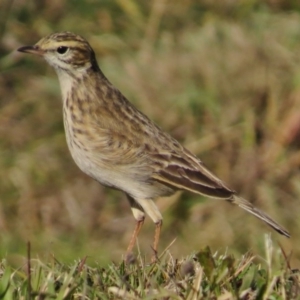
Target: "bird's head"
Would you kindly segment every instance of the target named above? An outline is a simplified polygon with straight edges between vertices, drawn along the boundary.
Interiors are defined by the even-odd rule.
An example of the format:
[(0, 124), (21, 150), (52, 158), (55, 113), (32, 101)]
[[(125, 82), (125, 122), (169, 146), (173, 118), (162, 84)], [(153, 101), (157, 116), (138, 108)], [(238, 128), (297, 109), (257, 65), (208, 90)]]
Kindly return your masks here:
[(32, 46), (25, 46), (18, 49), (18, 51), (28, 53), (35, 54), (43, 57), (49, 64), (55, 68), (58, 73), (65, 72), (72, 75), (86, 72), (89, 69), (94, 69), (95, 71), (99, 69), (95, 57), (94, 51), (86, 40), (80, 36), (70, 32), (53, 33), (45, 37)]

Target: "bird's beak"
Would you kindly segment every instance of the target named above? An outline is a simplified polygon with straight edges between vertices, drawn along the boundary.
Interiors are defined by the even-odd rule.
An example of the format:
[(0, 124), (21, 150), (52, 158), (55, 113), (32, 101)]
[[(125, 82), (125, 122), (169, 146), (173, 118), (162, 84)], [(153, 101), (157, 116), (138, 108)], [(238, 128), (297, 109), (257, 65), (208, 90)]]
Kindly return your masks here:
[(40, 46), (35, 45), (33, 46), (24, 46), (17, 49), (20, 52), (35, 54), (41, 56), (45, 53), (44, 52), (43, 50), (38, 47)]

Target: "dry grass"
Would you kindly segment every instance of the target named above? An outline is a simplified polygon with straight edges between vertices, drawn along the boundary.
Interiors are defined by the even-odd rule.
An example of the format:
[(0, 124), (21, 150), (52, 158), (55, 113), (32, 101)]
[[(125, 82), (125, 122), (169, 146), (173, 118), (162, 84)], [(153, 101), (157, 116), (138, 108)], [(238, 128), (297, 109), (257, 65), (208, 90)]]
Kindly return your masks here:
[[(91, 43), (97, 54), (99, 64), (106, 75), (132, 102), (195, 153), (221, 178), (245, 197), (267, 212), (291, 232), (292, 238), (288, 240), (273, 234), (273, 239), (278, 239), (287, 253), (293, 252), (291, 264), (299, 267), (300, 249), (297, 237), (299, 233), (300, 163), (299, 145), (300, 111), (300, 16), (296, 11), (286, 12), (278, 5), (268, 6), (267, 0), (261, 7), (258, 0), (251, 6), (214, 6), (211, 1), (204, 1), (202, 7), (195, 1), (179, 2), (173, 5), (167, 1), (153, 1), (149, 7), (136, 1), (116, 1), (99, 3), (44, 1), (28, 4), (22, 0), (7, 1), (0, 4), (6, 7), (6, 18), (1, 18), (0, 73), (0, 192), (0, 254), (8, 254), (11, 264), (18, 260), (18, 255), (24, 252), (25, 241), (31, 240), (34, 254), (54, 253), (67, 261), (87, 255), (101, 262), (113, 259), (119, 261), (126, 248), (134, 223), (128, 204), (121, 193), (105, 189), (79, 171), (68, 153), (63, 130), (60, 96), (58, 81), (53, 71), (41, 60), (18, 53), (14, 50), (22, 45), (35, 43), (39, 38), (54, 31), (70, 30), (84, 35)], [(243, 253), (250, 251), (263, 254), (263, 236), (270, 229), (245, 213), (225, 203), (208, 200), (187, 193), (158, 201), (165, 218), (161, 250), (177, 236), (177, 241), (170, 250), (176, 258), (208, 245), (215, 250), (230, 248), (230, 252)], [(148, 221), (139, 241), (142, 253), (151, 254), (150, 247), (154, 226)]]

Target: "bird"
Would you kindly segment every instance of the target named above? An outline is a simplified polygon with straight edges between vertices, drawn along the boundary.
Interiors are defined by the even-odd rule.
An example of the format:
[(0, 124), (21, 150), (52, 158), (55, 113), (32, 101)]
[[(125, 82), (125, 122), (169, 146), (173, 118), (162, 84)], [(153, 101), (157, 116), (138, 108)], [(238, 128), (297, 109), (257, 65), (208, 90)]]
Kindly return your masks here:
[(41, 39), (35, 45), (19, 47), (18, 51), (37, 55), (43, 57), (55, 70), (58, 76), (62, 97), (64, 126), (68, 148), (74, 161), (82, 171), (103, 185), (122, 191), (126, 194), (136, 223), (126, 251), (126, 256), (131, 255), (146, 216), (150, 217), (155, 224), (154, 238), (153, 242), (154, 262), (157, 258), (158, 246), (163, 220), (162, 216), (155, 202), (156, 198), (173, 195), (176, 191), (187, 191), (213, 198), (222, 199), (243, 209), (266, 223), (279, 233), (290, 238), (290, 233), (270, 217), (247, 200), (241, 197), (208, 169), (198, 157), (194, 155), (169, 134), (165, 132), (139, 110), (109, 81), (100, 68), (97, 62), (95, 52), (85, 38), (72, 32), (65, 31), (51, 34)]

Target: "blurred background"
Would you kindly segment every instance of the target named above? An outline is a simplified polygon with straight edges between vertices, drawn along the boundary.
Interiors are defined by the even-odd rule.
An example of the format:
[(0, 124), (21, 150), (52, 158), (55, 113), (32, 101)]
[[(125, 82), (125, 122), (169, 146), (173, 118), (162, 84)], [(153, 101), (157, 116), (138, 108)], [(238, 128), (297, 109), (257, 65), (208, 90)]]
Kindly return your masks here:
[[(105, 188), (82, 173), (72, 160), (67, 148), (63, 126), (60, 89), (55, 72), (40, 58), (16, 52), (17, 47), (33, 44), (46, 35), (59, 31), (72, 31), (85, 37), (95, 50), (100, 67), (112, 83), (122, 91), (131, 102), (203, 160), (208, 167), (241, 195), (269, 214), (291, 232), (292, 239), (282, 237), (254, 217), (228, 203), (186, 193), (156, 201), (165, 218), (160, 247), (161, 251), (177, 238), (170, 251), (177, 258), (196, 252), (207, 245), (214, 251), (242, 254), (250, 250), (259, 256), (264, 256), (264, 236), (271, 232), (273, 241), (280, 244), (291, 259), (292, 267), (300, 267), (300, 170), (300, 5), (297, 1), (279, 0), (202, 0), (169, 1), (165, 0), (142, 1), (134, 0), (76, 0), (71, 1), (45, 0), (1, 0), (0, 6), (0, 256), (12, 259), (26, 254), (26, 242), (31, 241), (33, 255), (44, 257), (54, 254), (58, 260), (69, 261), (88, 255), (90, 262), (120, 261), (125, 252), (135, 223), (125, 196), (120, 192)], [(155, 226), (148, 218), (139, 238), (140, 251), (149, 258)]]

